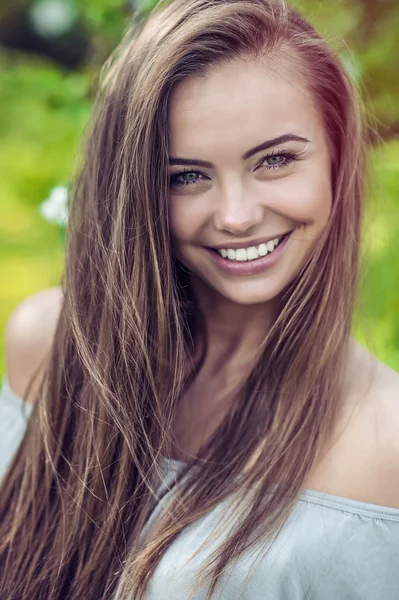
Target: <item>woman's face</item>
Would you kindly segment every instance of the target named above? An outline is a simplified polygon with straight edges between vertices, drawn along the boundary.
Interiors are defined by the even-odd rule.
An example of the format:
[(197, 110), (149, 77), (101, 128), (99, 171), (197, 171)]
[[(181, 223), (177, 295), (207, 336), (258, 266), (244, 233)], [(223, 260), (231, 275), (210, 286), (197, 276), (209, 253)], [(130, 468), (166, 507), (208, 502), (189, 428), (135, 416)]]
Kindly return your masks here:
[[(218, 67), (204, 77), (190, 76), (174, 89), (169, 109), (170, 163), (170, 225), (174, 252), (177, 259), (188, 268), (198, 283), (237, 304), (259, 304), (275, 299), (300, 271), (327, 223), (331, 208), (330, 156), (322, 119), (294, 68), (269, 69), (266, 63), (240, 58)], [(290, 232), (289, 236), (274, 248), (273, 240)]]

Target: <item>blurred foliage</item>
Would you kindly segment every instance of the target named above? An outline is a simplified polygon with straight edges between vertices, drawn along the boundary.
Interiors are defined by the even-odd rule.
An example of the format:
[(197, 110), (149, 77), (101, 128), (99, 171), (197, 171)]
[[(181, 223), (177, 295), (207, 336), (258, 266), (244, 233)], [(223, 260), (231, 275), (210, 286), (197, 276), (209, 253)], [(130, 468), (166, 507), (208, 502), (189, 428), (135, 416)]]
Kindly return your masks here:
[[(25, 297), (42, 289), (59, 283), (63, 265), (62, 233), (57, 225), (48, 223), (39, 215), (38, 208), (54, 187), (68, 184), (81, 136), (88, 119), (93, 94), (102, 64), (127, 29), (134, 6), (149, 10), (154, 1), (92, 0), (53, 0), (59, 3), (71, 3), (75, 16), (72, 29), (42, 43), (31, 31), (30, 12), (40, 4), (42, 10), (47, 10), (52, 0), (20, 0), (0, 4), (0, 38), (4, 43), (0, 50), (0, 202), (2, 214), (0, 225), (0, 334), (14, 307)], [(399, 81), (396, 62), (398, 54), (399, 6), (397, 0), (336, 0), (332, 1), (298, 0), (294, 3), (338, 52), (361, 89), (369, 114), (375, 117), (375, 128), (385, 143), (373, 149), (371, 162), (375, 171), (367, 216), (369, 234), (364, 238), (363, 251), (368, 267), (364, 281), (360, 307), (356, 315), (354, 334), (385, 362), (399, 371), (399, 246), (399, 140)], [(73, 49), (77, 33), (88, 42), (82, 45), (80, 61), (76, 68), (65, 68), (54, 48)], [(0, 337), (0, 376), (4, 368), (3, 334)], [(15, 31), (16, 44), (8, 42)]]

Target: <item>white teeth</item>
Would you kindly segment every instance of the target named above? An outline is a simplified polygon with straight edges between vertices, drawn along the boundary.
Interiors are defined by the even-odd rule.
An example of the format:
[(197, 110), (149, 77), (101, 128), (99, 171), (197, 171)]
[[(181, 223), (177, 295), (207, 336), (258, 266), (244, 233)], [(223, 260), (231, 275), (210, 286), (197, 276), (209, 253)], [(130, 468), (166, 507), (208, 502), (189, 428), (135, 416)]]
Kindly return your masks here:
[(246, 250), (247, 258), (248, 260), (252, 260), (257, 258), (260, 256), (256, 247), (251, 247)]
[(236, 261), (244, 261), (248, 260), (247, 253), (246, 249), (238, 249), (235, 254), (237, 255), (235, 257)]
[(277, 245), (278, 245), (282, 238), (276, 238), (266, 243), (262, 243), (256, 247), (252, 247), (239, 249), (236, 250), (232, 249), (222, 249), (217, 251), (222, 257), (230, 260), (234, 260), (242, 262), (247, 261), (255, 260), (260, 257), (266, 256), (268, 253), (272, 252)]
[(263, 243), (258, 246), (258, 252), (260, 256), (266, 256), (268, 252), (267, 245), (264, 243)]

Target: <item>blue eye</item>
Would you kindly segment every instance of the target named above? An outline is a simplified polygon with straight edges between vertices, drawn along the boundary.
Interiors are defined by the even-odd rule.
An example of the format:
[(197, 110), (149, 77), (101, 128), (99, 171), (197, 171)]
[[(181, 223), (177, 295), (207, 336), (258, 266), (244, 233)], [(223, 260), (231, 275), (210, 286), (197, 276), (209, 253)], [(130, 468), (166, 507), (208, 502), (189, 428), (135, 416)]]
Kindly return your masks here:
[[(277, 150), (263, 157), (258, 168), (263, 170), (282, 169), (294, 162), (298, 160), (298, 156), (296, 153), (286, 150)], [(184, 169), (170, 176), (170, 187), (176, 186), (195, 185), (201, 182), (202, 180), (207, 178), (203, 175), (200, 172), (188, 169)]]
[[(283, 150), (273, 152), (262, 159), (260, 168), (268, 170), (275, 169), (280, 169), (285, 167), (297, 160), (297, 155), (292, 152)], [(266, 161), (272, 161), (267, 164), (262, 164)]]
[[(189, 169), (185, 169), (181, 171), (174, 174), (170, 177), (170, 184), (171, 186), (175, 185), (179, 186), (186, 185), (195, 184), (199, 181), (198, 178), (194, 178), (191, 176), (202, 176), (198, 171), (194, 171)], [(184, 180), (183, 177), (187, 177)]]

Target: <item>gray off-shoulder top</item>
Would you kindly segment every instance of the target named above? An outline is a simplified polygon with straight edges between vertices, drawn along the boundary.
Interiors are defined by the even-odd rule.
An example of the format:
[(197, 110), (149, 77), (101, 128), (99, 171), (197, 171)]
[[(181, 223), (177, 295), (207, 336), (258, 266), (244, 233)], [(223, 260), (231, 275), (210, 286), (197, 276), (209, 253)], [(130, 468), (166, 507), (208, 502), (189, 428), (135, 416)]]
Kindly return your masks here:
[[(212, 598), (227, 600), (399, 600), (399, 509), (375, 505), (305, 489), (286, 524), (269, 552), (264, 556), (265, 547), (260, 544), (251, 550), (228, 568)], [(202, 567), (204, 561), (228, 533), (227, 528), (219, 528), (228, 512), (229, 499), (188, 527), (174, 542), (163, 557), (150, 582), (146, 600), (205, 600), (207, 587), (193, 588), (193, 577)], [(8, 381), (4, 378), (0, 395), (0, 479), (4, 473), (22, 439), (31, 410), (10, 387)], [(165, 488), (183, 464), (178, 461), (163, 458), (161, 465), (164, 477), (160, 488)], [(171, 499), (174, 488), (162, 495), (145, 528), (143, 535)]]

